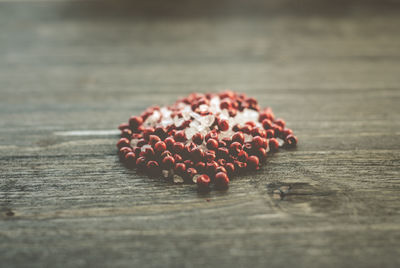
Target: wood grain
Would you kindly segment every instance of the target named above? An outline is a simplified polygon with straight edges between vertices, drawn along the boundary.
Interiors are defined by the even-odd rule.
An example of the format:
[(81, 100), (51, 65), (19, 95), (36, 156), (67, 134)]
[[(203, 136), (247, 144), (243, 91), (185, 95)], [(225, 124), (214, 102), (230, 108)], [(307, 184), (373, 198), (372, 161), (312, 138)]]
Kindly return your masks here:
[[(400, 62), (399, 7), (395, 1), (343, 1), (343, 6), (331, 2), (325, 6), (317, 1), (306, 1), (305, 6), (291, 5), (289, 1), (248, 2), (176, 2), (167, 5), (163, 2), (129, 3), (42, 1), (13, 2), (1, 1), (0, 8), (0, 267), (351, 267), (399, 267), (400, 263), (400, 89), (399, 66)], [(297, 133), (300, 143), (296, 150), (281, 152), (271, 157), (260, 172), (248, 174), (232, 181), (229, 191), (198, 194), (194, 185), (175, 186), (125, 169), (118, 161), (115, 150), (116, 135), (111, 132), (121, 122), (152, 104), (167, 104), (192, 91), (216, 91), (231, 88), (258, 98), (263, 106), (270, 106)], [(284, 195), (273, 194), (276, 189), (283, 189)]]

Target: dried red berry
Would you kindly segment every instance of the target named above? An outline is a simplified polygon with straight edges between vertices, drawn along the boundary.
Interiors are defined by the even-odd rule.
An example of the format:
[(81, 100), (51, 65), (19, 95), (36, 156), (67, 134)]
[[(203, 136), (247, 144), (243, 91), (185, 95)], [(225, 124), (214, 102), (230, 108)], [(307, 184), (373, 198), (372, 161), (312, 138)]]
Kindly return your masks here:
[(258, 157), (253, 155), (254, 156), (250, 156), (247, 160), (247, 165), (250, 170), (258, 170), (259, 168), (259, 159)]
[(227, 131), (229, 128), (229, 124), (228, 120), (223, 119), (219, 119), (218, 122), (218, 127), (220, 131)]
[(176, 163), (175, 166), (174, 170), (176, 174), (183, 175), (184, 175), (184, 174), (186, 170), (186, 165), (183, 163)]
[(227, 171), (228, 175), (231, 176), (233, 175), (235, 171), (235, 167), (233, 163), (226, 163), (225, 166), (224, 166)]
[(207, 148), (210, 150), (216, 150), (218, 148), (218, 144), (219, 145), (217, 140), (211, 138), (207, 140)]
[(226, 189), (228, 188), (229, 184), (229, 179), (226, 173), (222, 172), (220, 172), (215, 175), (215, 184), (216, 188), (221, 190)]
[(132, 137), (132, 131), (129, 129), (123, 129), (121, 132), (121, 136), (122, 138), (126, 138), (130, 140)]
[(244, 142), (244, 134), (242, 132), (238, 132), (236, 133), (232, 136), (232, 140), (233, 142), (237, 142), (241, 144), (245, 143)]
[(252, 143), (254, 147), (255, 148), (257, 149), (264, 146), (264, 139), (259, 136), (255, 136), (252, 140)]
[(156, 153), (160, 153), (164, 152), (167, 148), (166, 144), (162, 141), (158, 141), (154, 146), (154, 149)]
[(149, 135), (149, 143), (151, 146), (155, 146), (156, 143), (162, 140), (157, 136), (155, 135)]
[(126, 164), (130, 167), (134, 167), (136, 164), (136, 157), (134, 153), (132, 152), (128, 152), (125, 156), (125, 160)]
[(296, 146), (298, 141), (297, 137), (291, 134), (287, 136), (285, 140), (285, 144), (286, 146), (291, 148)]
[(268, 146), (269, 146), (271, 151), (274, 152), (276, 152), (277, 151), (279, 147), (279, 143), (277, 139), (273, 138), (271, 138), (270, 140), (269, 138)]
[(230, 146), (229, 151), (232, 155), (237, 156), (238, 154), (242, 149), (242, 144), (238, 142), (234, 141), (236, 142), (233, 142)]
[(123, 147), (131, 147), (130, 142), (127, 138), (122, 138), (118, 141), (117, 146), (118, 150), (119, 149)]
[(132, 116), (129, 120), (129, 125), (132, 130), (136, 130), (143, 122), (143, 121), (142, 117), (136, 116)]
[(169, 137), (164, 140), (164, 141), (168, 149), (170, 150), (172, 149), (174, 144), (175, 144), (175, 140), (171, 137)]
[(167, 157), (163, 158), (162, 162), (162, 166), (166, 169), (172, 169), (170, 168), (174, 167), (175, 163), (175, 158), (171, 156), (165, 156)]
[(129, 128), (129, 124), (127, 123), (123, 123), (119, 125), (118, 128), (119, 130), (123, 131), (124, 129), (128, 129)]
[(211, 181), (208, 175), (203, 174), (203, 175), (198, 176), (196, 181), (198, 188), (199, 191), (208, 191), (209, 189), (209, 185)]
[(182, 142), (186, 141), (187, 139), (186, 140), (186, 135), (184, 131), (182, 130), (178, 131), (174, 134), (174, 137), (175, 141)]
[(200, 145), (203, 143), (203, 139), (204, 139), (203, 135), (200, 133), (195, 133), (197, 134), (193, 135), (192, 140), (195, 144)]
[(183, 152), (184, 150), (184, 144), (180, 142), (176, 142), (173, 146), (173, 150), (176, 154), (177, 152), (178, 154)]
[(274, 126), (273, 125), (272, 121), (268, 119), (264, 119), (262, 122), (263, 128), (266, 130), (270, 129)]

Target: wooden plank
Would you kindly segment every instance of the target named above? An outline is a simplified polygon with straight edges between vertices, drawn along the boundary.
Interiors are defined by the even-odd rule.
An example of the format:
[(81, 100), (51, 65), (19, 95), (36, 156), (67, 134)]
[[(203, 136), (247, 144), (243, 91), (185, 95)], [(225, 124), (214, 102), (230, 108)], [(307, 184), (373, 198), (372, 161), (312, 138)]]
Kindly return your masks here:
[[(31, 1), (18, 3), (1, 1), (0, 9), (0, 267), (107, 267), (111, 266), (126, 267), (280, 267), (285, 266), (308, 267), (398, 267), (400, 263), (400, 172), (400, 99), (398, 67), (400, 62), (399, 9), (395, 2), (345, 1), (344, 8), (332, 3), (325, 7), (313, 1), (306, 1), (310, 8), (293, 6), (284, 1), (252, 2), (235, 4), (226, 1), (182, 4), (149, 3), (63, 2)], [(225, 88), (237, 89), (259, 99), (262, 105), (268, 105), (294, 129), (300, 140), (297, 150), (283, 151), (271, 157), (260, 172), (245, 175), (232, 181), (229, 191), (198, 194), (194, 185), (175, 186), (158, 179), (151, 179), (121, 166), (115, 154), (116, 135), (112, 132), (118, 124), (152, 104), (167, 104), (192, 91), (217, 91)], [(286, 194), (273, 194), (281, 188)]]

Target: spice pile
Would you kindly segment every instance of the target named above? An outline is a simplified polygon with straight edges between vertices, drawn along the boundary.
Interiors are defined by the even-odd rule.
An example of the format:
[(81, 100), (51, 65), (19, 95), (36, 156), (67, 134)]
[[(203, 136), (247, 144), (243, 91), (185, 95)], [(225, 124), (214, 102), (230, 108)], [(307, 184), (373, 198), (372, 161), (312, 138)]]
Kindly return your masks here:
[(197, 183), (199, 191), (208, 191), (212, 182), (216, 189), (227, 189), (230, 180), (235, 176), (246, 171), (258, 170), (267, 158), (267, 154), (275, 152), (281, 147), (295, 147), (298, 142), (291, 129), (286, 128), (284, 119), (276, 119), (270, 108), (260, 109), (256, 99), (230, 91), (226, 91), (218, 94), (204, 94), (194, 93), (185, 98), (179, 100), (171, 106), (165, 107), (154, 106), (147, 109), (139, 116), (132, 116), (128, 123), (120, 124), (121, 138), (117, 143), (120, 159), (130, 168), (134, 168), (147, 173), (151, 176), (160, 176), (175, 183)]

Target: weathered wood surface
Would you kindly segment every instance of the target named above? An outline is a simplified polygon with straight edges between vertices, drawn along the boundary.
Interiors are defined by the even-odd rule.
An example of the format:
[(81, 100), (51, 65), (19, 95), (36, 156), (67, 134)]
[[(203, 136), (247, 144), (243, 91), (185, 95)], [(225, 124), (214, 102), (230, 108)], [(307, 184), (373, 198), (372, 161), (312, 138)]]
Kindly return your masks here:
[[(264, 6), (256, 2), (236, 4), (225, 1), (172, 3), (168, 1), (130, 4), (122, 2), (111, 4), (50, 1), (0, 2), (0, 267), (291, 267), (400, 267), (400, 173), (400, 68), (399, 6), (393, 1), (344, 1), (340, 4), (309, 1), (293, 6), (287, 1), (276, 1)], [(233, 180), (229, 191), (199, 195), (192, 185), (175, 186), (137, 174), (122, 167), (115, 154), (116, 135), (75, 135), (77, 130), (109, 130), (152, 103), (166, 104), (189, 92), (221, 90), (225, 88), (237, 89), (258, 98), (262, 105), (268, 105), (296, 131), (300, 140), (298, 150), (281, 152), (271, 157), (261, 171)], [(291, 186), (288, 194), (281, 199), (271, 193), (281, 186)]]

